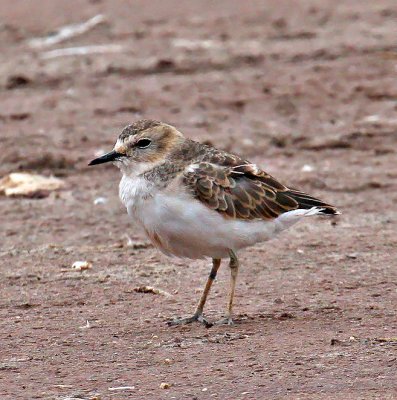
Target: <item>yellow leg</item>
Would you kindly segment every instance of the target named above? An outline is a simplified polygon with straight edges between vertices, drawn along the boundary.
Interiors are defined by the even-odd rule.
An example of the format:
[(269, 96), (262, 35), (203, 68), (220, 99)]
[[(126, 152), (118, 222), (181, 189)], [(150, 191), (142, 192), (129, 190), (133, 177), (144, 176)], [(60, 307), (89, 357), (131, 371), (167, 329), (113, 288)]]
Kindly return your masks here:
[(216, 278), (217, 272), (221, 264), (221, 259), (213, 259), (213, 265), (210, 273), (208, 278), (203, 292), (199, 302), (196, 309), (195, 314), (197, 314), (201, 315), (203, 312), (204, 307), (210, 290), (213, 282)]
[(221, 259), (213, 259), (213, 265), (205, 286), (205, 287), (198, 304), (195, 312), (192, 317), (177, 319), (172, 320), (167, 324), (172, 325), (182, 325), (191, 323), (197, 321), (202, 323), (209, 328), (212, 324), (206, 320), (203, 316), (203, 310), (210, 290), (213, 282), (216, 278), (217, 272), (221, 264)]
[(229, 265), (231, 273), (230, 289), (228, 305), (225, 318), (224, 318), (217, 322), (217, 324), (224, 324), (231, 325), (233, 324), (232, 315), (233, 304), (236, 284), (237, 280), (239, 266), (239, 262), (237, 256), (232, 249), (229, 252), (230, 257), (230, 261)]

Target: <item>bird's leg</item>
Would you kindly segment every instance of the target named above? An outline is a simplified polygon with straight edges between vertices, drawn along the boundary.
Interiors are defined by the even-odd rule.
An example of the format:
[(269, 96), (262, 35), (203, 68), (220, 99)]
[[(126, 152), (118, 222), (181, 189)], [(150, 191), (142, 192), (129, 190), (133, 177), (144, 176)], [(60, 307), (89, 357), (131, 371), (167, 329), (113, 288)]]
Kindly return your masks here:
[(213, 259), (213, 265), (205, 286), (204, 290), (202, 294), (193, 316), (187, 318), (175, 319), (169, 322), (168, 321), (168, 325), (182, 325), (191, 323), (197, 321), (203, 323), (206, 327), (210, 327), (213, 325), (203, 317), (203, 310), (210, 290), (213, 282), (215, 279), (219, 268), (221, 263), (221, 259)]
[(239, 261), (236, 255), (233, 250), (229, 250), (230, 260), (229, 265), (231, 274), (231, 278), (229, 298), (228, 306), (225, 317), (220, 320), (215, 323), (217, 324), (224, 324), (231, 325), (233, 324), (232, 315), (233, 302), (238, 272), (239, 266)]

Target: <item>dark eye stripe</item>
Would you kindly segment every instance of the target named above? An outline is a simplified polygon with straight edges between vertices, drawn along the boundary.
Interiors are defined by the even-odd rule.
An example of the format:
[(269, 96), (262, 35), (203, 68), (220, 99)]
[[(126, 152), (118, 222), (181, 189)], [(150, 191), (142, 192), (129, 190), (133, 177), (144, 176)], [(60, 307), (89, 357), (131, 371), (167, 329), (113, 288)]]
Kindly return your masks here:
[(139, 148), (146, 148), (151, 144), (151, 140), (146, 138), (142, 139), (141, 139), (137, 142), (136, 146)]

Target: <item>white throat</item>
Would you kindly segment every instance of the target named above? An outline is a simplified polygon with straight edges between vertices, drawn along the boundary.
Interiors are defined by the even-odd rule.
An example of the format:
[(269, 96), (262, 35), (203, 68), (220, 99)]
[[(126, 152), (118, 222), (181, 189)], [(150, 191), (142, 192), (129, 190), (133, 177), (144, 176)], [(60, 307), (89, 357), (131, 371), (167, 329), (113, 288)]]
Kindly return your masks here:
[(153, 163), (132, 163), (127, 161), (118, 165), (123, 175), (119, 187), (119, 197), (130, 215), (136, 215), (137, 209), (144, 207), (145, 201), (152, 197), (155, 190), (155, 187), (152, 182), (145, 178), (144, 173), (149, 171), (156, 165)]
[(114, 164), (122, 171), (123, 176), (127, 176), (132, 178), (134, 177), (138, 177), (146, 172), (147, 172), (154, 168), (156, 164), (151, 162), (149, 163), (142, 162), (138, 163), (133, 162), (127, 159), (125, 160), (118, 161)]

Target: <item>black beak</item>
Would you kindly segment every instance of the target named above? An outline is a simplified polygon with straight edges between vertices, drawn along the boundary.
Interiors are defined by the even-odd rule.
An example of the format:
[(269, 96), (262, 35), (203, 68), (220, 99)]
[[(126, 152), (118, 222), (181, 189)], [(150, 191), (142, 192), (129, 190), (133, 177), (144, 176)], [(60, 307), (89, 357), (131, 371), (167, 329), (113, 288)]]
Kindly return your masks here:
[(123, 156), (124, 155), (113, 150), (108, 153), (104, 154), (104, 155), (93, 160), (88, 164), (90, 166), (114, 161)]

